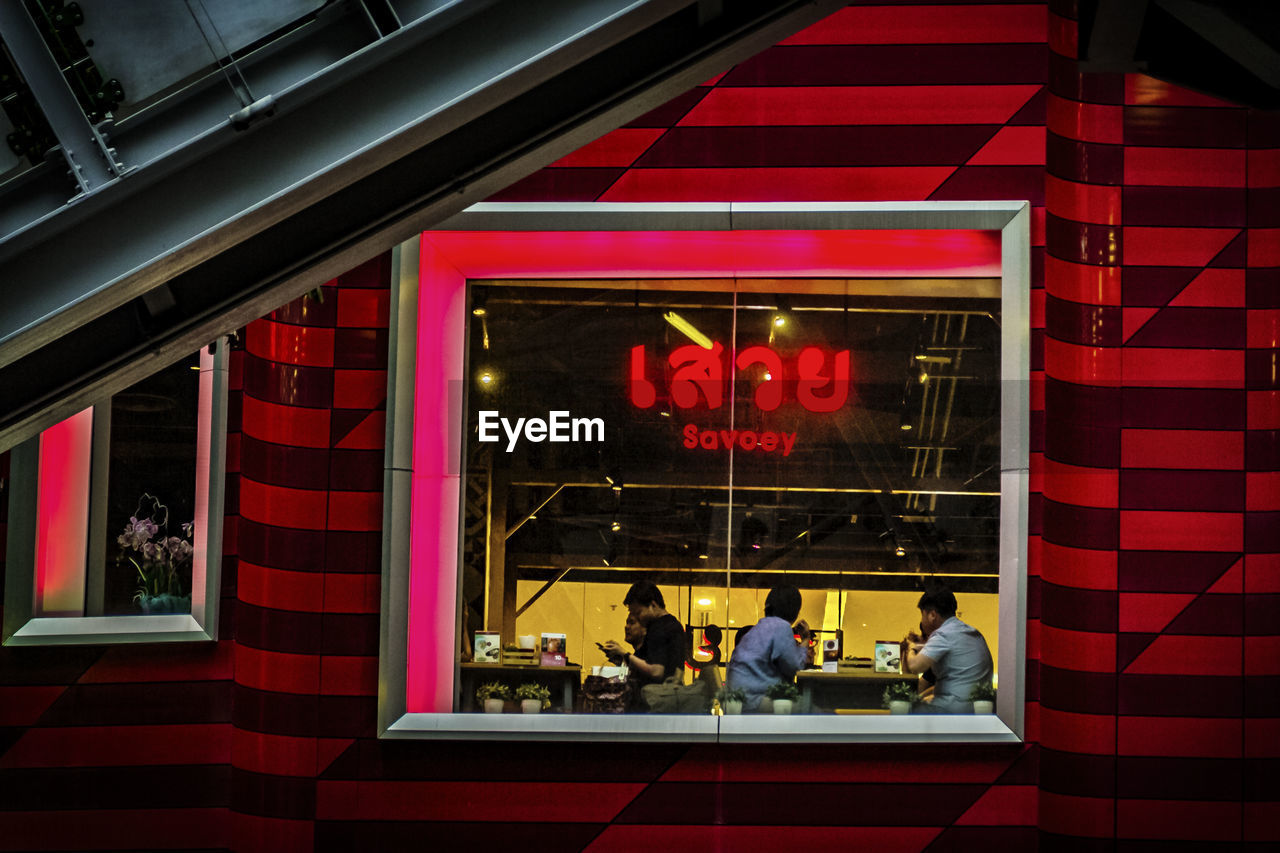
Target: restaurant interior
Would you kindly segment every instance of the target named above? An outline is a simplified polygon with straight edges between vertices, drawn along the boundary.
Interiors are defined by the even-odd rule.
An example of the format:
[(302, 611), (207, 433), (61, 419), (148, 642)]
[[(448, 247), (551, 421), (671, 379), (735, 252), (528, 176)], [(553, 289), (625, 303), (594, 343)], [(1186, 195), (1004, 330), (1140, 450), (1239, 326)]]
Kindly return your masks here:
[[(799, 681), (824, 668), (864, 688), (837, 692), (823, 701), (825, 710), (872, 711), (882, 705), (873, 659), (877, 642), (895, 644), (920, 621), (915, 605), (923, 590), (943, 585), (957, 594), (960, 618), (981, 630), (994, 657), (998, 647), (1000, 281), (992, 278), (899, 279), (477, 280), (469, 283), (463, 540), (457, 708), (471, 711), (478, 683), (543, 681), (553, 688), (555, 711), (582, 710), (581, 678), (610, 663), (596, 644), (623, 639), (626, 589), (638, 579), (656, 582), (670, 611), (686, 628), (685, 684), (705, 677), (722, 684), (737, 631), (760, 620), (768, 590), (789, 583), (802, 592), (801, 618), (814, 630), (815, 662)], [(566, 441), (534, 441), (493, 428), (482, 442), (480, 412), (498, 413), (509, 422), (564, 412)], [(542, 634), (564, 635), (565, 658), (529, 663), (518, 647), (541, 644)], [(510, 656), (498, 656), (476, 655), (476, 632), (497, 634)]]

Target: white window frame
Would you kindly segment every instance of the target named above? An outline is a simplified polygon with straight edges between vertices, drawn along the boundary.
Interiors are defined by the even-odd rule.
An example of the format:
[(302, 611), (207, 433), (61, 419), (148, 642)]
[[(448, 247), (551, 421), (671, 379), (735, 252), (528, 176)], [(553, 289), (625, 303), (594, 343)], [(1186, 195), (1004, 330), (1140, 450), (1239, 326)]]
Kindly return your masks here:
[[(457, 684), (458, 577), (411, 578), (412, 548), (431, 549), (440, 529), (459, 527), (453, 554), (436, 554), (444, 565), (453, 560), (461, 571), (461, 525), (460, 427), (455, 424), (440, 455), (452, 455), (452, 482), (440, 471), (414, 471), (415, 418), (459, 415), (461, 400), (450, 400), (450, 381), (460, 389), (463, 352), (452, 353), (445, 364), (425, 363), (418, 352), (418, 312), (437, 312), (462, 328), (463, 306), (420, 291), (420, 240), (415, 238), (395, 249), (388, 386), (378, 724), (379, 738), (828, 742), (1020, 742), (1024, 740), (1030, 421), (1030, 209), (1027, 201), (951, 202), (614, 204), (584, 203), (477, 204), (436, 228), (441, 231), (656, 231), (810, 230), (867, 231), (898, 229), (983, 230), (1000, 232), (1001, 300), (1001, 429), (998, 692), (995, 715), (828, 716), (592, 714), (545, 714), (407, 713), (410, 597), (433, 583), (442, 591), (426, 616), (438, 625), (431, 664), (441, 676), (450, 668)], [(441, 515), (438, 529), (414, 537), (412, 496), (419, 483), (433, 478), (446, 484), (436, 495)], [(430, 259), (435, 274), (467, 278), (466, 265), (443, 256)], [(414, 411), (420, 376), (437, 392), (433, 413)], [(448, 506), (449, 487), (457, 491), (452, 507)]]
[[(81, 430), (70, 446), (75, 455), (90, 462), (71, 482), (40, 482), (41, 443), (49, 429), (12, 449), (2, 640), (4, 646), (22, 646), (210, 641), (217, 639), (220, 587), (229, 357), (225, 338), (200, 351), (191, 614), (100, 615), (107, 529), (106, 509), (110, 438), (110, 398), (72, 417), (91, 421), (92, 427)], [(44, 615), (36, 582), (40, 499), (42, 489), (59, 489), (75, 496), (84, 509), (70, 513), (66, 521), (76, 528), (74, 538), (83, 534), (85, 547), (66, 551), (62, 568), (84, 594), (70, 597), (71, 615)]]

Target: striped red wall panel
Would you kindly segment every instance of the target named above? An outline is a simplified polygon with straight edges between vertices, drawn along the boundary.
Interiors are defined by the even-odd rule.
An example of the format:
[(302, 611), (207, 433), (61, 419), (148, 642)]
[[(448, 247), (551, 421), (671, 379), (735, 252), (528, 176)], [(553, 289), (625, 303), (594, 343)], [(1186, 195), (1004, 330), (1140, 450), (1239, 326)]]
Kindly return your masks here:
[(236, 850), (311, 850), (319, 795), (315, 779), (360, 736), (372, 735), (378, 639), (378, 574), (380, 570), (383, 415), (385, 408), (389, 256), (382, 255), (247, 327), (245, 340), (243, 435), (241, 441), (239, 568), (235, 666), (236, 702), (232, 754)]
[(1275, 534), (1280, 496), (1271, 486), (1276, 431), (1265, 415), (1251, 421), (1275, 392), (1275, 336), (1269, 334), (1277, 259), (1254, 245), (1276, 215), (1268, 162), (1279, 141), (1275, 120), (1144, 77), (1080, 76), (1070, 63), (1076, 45), (1072, 3), (1053, 3), (1047, 161), (1046, 439), (1041, 692), (1043, 707), (1040, 820), (1045, 849), (1125, 849), (1157, 843), (1171, 849), (1276, 842), (1276, 831), (1256, 816), (1277, 805), (1265, 739), (1276, 716), (1275, 621), (1254, 616), (1275, 602), (1262, 590), (1280, 544)]

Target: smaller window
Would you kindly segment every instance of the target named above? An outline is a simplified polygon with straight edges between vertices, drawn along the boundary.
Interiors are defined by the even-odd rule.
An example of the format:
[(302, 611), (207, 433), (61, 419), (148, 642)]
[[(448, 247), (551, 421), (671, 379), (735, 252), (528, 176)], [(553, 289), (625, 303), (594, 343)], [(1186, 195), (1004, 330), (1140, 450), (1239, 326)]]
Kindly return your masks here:
[(221, 340), (44, 431), (12, 450), (3, 640), (8, 645), (211, 640), (216, 634), (221, 545), (228, 350)]

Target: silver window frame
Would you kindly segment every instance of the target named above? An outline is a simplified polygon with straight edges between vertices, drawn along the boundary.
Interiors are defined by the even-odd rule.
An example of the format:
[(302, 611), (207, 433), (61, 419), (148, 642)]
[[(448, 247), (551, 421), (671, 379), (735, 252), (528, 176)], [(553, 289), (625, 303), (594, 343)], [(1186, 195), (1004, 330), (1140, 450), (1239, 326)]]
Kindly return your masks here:
[(1001, 496), (998, 625), (998, 695), (995, 715), (824, 716), (600, 715), (539, 715), (406, 712), (406, 688), (409, 594), (410, 495), (420, 241), (416, 237), (394, 249), (388, 382), (378, 719), (378, 737), (439, 739), (820, 742), (1022, 742), (1025, 738), (1025, 690), (1030, 423), (1030, 207), (1029, 201), (950, 202), (800, 203), (486, 203), (474, 205), (434, 229), (446, 231), (600, 231), (868, 230), (904, 229), (989, 230), (1001, 233)]
[[(229, 355), (225, 337), (214, 346), (211, 368), (212, 393), (210, 409), (205, 413), (210, 439), (208, 470), (205, 479), (196, 486), (208, 490), (205, 544), (205, 579), (201, 589), (193, 589), (191, 614), (48, 616), (35, 616), (35, 562), (38, 484), (39, 434), (11, 450), (11, 476), (2, 638), (4, 646), (30, 646), (212, 641), (217, 639), (220, 600), (225, 479), (225, 455), (229, 377)], [(89, 555), (86, 565), (87, 602), (95, 584), (101, 588), (106, 531), (106, 485), (109, 444), (109, 398), (94, 406), (88, 540)]]

